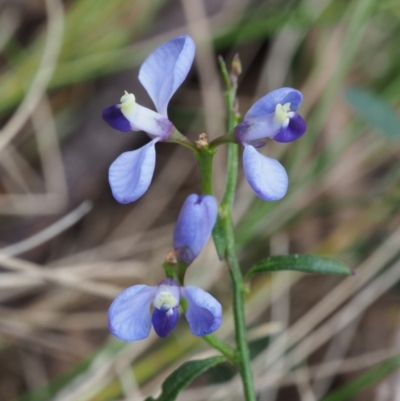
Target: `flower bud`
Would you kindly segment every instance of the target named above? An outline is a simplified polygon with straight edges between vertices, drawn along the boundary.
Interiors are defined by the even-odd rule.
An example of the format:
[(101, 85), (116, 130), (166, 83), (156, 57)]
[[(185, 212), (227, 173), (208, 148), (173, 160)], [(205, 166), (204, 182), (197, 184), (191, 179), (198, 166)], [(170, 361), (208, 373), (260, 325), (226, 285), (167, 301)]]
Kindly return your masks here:
[(209, 238), (217, 218), (218, 206), (217, 200), (213, 196), (207, 195), (201, 195), (191, 194), (186, 200), (182, 208), (174, 231), (173, 240), (174, 247), (178, 260), (189, 265), (199, 254)]
[(231, 68), (230, 80), (232, 85), (235, 87), (237, 87), (238, 81), (238, 77), (241, 75), (242, 71), (242, 67), (240, 59), (238, 54), (235, 54), (235, 55), (232, 61)]

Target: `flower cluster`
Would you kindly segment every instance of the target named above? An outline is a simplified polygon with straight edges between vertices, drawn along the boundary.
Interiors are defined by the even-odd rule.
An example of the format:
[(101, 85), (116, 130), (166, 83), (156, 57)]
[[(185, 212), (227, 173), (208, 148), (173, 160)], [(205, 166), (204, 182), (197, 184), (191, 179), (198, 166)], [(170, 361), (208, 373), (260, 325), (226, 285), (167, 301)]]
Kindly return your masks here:
[[(140, 68), (139, 79), (153, 101), (157, 112), (137, 104), (134, 94), (125, 92), (118, 103), (103, 110), (103, 119), (113, 128), (123, 132), (143, 130), (152, 140), (140, 149), (123, 153), (110, 165), (109, 180), (113, 195), (119, 203), (134, 202), (146, 192), (151, 182), (155, 166), (155, 144), (160, 141), (176, 140), (182, 137), (168, 118), (167, 107), (172, 96), (185, 79), (193, 62), (195, 47), (193, 40), (188, 36), (179, 36), (162, 45), (149, 55)], [(183, 286), (183, 276), (166, 273), (170, 277), (161, 281), (158, 286), (134, 285), (124, 290), (111, 304), (108, 315), (110, 331), (119, 338), (126, 341), (141, 340), (149, 335), (152, 326), (160, 337), (166, 337), (177, 324), (179, 315), (178, 309), (183, 298), (184, 312), (192, 333), (197, 336), (203, 336), (217, 330), (221, 323), (222, 309), (218, 301), (208, 293), (195, 286)], [(230, 132), (219, 142), (215, 140), (214, 147), (229, 140), (244, 145), (243, 162), (245, 177), (257, 196), (264, 200), (273, 201), (281, 199), (286, 193), (288, 185), (288, 176), (283, 166), (276, 160), (263, 155), (255, 149), (265, 145), (266, 137), (282, 143), (295, 141), (305, 133), (306, 124), (297, 112), (303, 97), (298, 90), (290, 88), (280, 88), (259, 99), (246, 114), (242, 122), (234, 129), (234, 141)], [(193, 194), (187, 198), (181, 210), (173, 235), (173, 245), (178, 265), (186, 269), (200, 253), (210, 236), (217, 218), (218, 204), (214, 196)], [(241, 72), (236, 58), (236, 75)], [(216, 151), (206, 142), (209, 153)], [(202, 152), (193, 147), (199, 157)], [(233, 70), (234, 82), (237, 78)]]
[[(157, 286), (135, 285), (126, 289), (116, 297), (109, 309), (109, 329), (117, 337), (125, 341), (135, 341), (143, 339), (149, 335), (152, 324), (156, 333), (161, 337), (167, 336), (177, 324), (179, 315), (178, 310), (181, 298), (186, 299), (187, 307), (185, 315), (192, 333), (197, 336), (203, 336), (211, 333), (219, 328), (222, 318), (222, 309), (220, 303), (212, 296), (200, 288), (193, 286), (181, 286), (174, 280), (170, 278), (164, 280)], [(214, 197), (206, 195), (200, 196), (193, 194), (187, 198), (182, 208), (174, 233), (174, 246), (178, 259), (187, 264), (191, 263), (198, 255), (209, 238), (217, 216), (217, 202)], [(152, 305), (153, 312), (149, 313)]]
[[(111, 165), (109, 171), (109, 182), (115, 199), (121, 203), (133, 202), (142, 196), (147, 190), (151, 182), (155, 166), (155, 144), (159, 141), (169, 140), (176, 130), (167, 115), (167, 106), (172, 96), (187, 76), (194, 58), (195, 48), (193, 40), (188, 36), (179, 36), (162, 45), (149, 55), (140, 68), (139, 79), (154, 102), (157, 113), (136, 103), (135, 96), (127, 92), (121, 97), (120, 104), (113, 105), (103, 110), (103, 119), (115, 129), (124, 132), (144, 130), (152, 140), (140, 149), (122, 153)], [(290, 88), (281, 88), (271, 92), (257, 101), (246, 114), (243, 120), (235, 129), (236, 141), (244, 145), (243, 162), (245, 177), (257, 196), (264, 200), (273, 201), (281, 199), (286, 193), (288, 186), (288, 176), (283, 166), (276, 160), (262, 155), (255, 150), (265, 144), (263, 139), (270, 138), (283, 143), (294, 141), (305, 133), (306, 124), (302, 117), (296, 112), (302, 100), (302, 94), (298, 90)]]

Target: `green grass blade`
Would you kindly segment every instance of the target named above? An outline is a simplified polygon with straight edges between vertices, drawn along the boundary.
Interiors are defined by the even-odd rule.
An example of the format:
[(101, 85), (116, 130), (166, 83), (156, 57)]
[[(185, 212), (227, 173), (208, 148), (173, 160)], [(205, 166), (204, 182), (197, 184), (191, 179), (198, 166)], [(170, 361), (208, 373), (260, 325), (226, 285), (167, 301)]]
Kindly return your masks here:
[(332, 393), (326, 397), (320, 401), (342, 401), (351, 400), (355, 396), (371, 386), (379, 382), (400, 368), (400, 356), (396, 356), (388, 359), (383, 362), (377, 366), (371, 369), (340, 389)]

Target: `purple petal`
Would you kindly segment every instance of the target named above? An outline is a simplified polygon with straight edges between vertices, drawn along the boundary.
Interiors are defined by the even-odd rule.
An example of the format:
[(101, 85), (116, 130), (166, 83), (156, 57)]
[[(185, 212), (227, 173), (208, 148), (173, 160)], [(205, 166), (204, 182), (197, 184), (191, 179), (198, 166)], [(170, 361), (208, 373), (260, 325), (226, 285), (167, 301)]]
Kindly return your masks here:
[(256, 148), (260, 148), (264, 146), (265, 146), (266, 142), (264, 140), (260, 139), (255, 139), (257, 140), (250, 141), (249, 144), (250, 145)]
[(265, 156), (258, 152), (254, 147), (247, 145), (244, 150), (243, 157), (243, 163), (244, 171), (247, 181), (258, 197), (267, 201), (275, 201), (283, 198), (287, 191), (288, 185), (288, 176), (283, 166), (276, 160)]
[(167, 116), (167, 105), (172, 96), (185, 79), (191, 67), (194, 58), (195, 50), (195, 45), (192, 39), (188, 36), (181, 36), (173, 39), (159, 47), (151, 53), (142, 65), (139, 72), (139, 80), (145, 88), (153, 101), (158, 112), (163, 116)]
[(212, 333), (220, 327), (222, 320), (222, 308), (220, 304), (213, 296), (199, 288), (194, 286), (187, 286), (181, 288), (182, 296), (188, 301), (188, 308), (185, 315), (192, 333), (197, 336), (203, 336)]
[(281, 128), (277, 134), (273, 138), (275, 141), (283, 143), (291, 142), (301, 137), (305, 133), (306, 129), (306, 123), (302, 117), (296, 113), (289, 119), (289, 125), (285, 128)]
[(269, 137), (270, 138), (274, 137), (278, 133), (282, 126), (275, 118), (275, 113), (271, 113), (258, 117), (246, 119), (237, 126), (235, 130), (235, 135), (238, 142), (244, 144), (249, 144), (256, 147), (260, 147), (261, 143), (260, 139)]
[(115, 129), (123, 132), (127, 132), (131, 131), (131, 127), (130, 123), (126, 117), (122, 113), (119, 105), (113, 105), (103, 110), (102, 115), (103, 120), (108, 123), (111, 127)]
[(176, 307), (170, 309), (166, 311), (158, 310), (160, 309), (155, 308), (152, 315), (152, 323), (155, 331), (159, 337), (166, 337), (175, 327), (178, 321), (179, 317), (178, 308)]
[(135, 285), (128, 288), (122, 292), (115, 298), (110, 307), (108, 313), (109, 329), (115, 336), (124, 341), (136, 341), (148, 337), (151, 329), (151, 322), (150, 307), (158, 287), (152, 287), (144, 285)]
[(274, 113), (277, 104), (281, 104), (283, 105), (287, 103), (291, 103), (291, 111), (296, 111), (298, 108), (302, 100), (302, 96), (301, 92), (295, 89), (285, 87), (273, 91), (269, 93), (260, 99), (255, 103), (253, 105), (246, 114), (244, 118), (245, 120), (251, 118), (258, 117), (267, 114)]
[(209, 195), (201, 195), (191, 194), (186, 200), (182, 208), (174, 231), (173, 238), (174, 248), (177, 254), (178, 259), (188, 264), (192, 262), (199, 254), (209, 239), (217, 217), (218, 208), (218, 204), (215, 198)]
[[(178, 282), (171, 278), (165, 278), (159, 283), (159, 287), (163, 286), (167, 286), (171, 289), (170, 290), (174, 291), (175, 288), (180, 286)], [(175, 295), (175, 292), (174, 293)]]
[(114, 198), (119, 202), (124, 204), (135, 201), (143, 195), (147, 190), (151, 182), (155, 166), (155, 143), (160, 139), (156, 138), (144, 146), (139, 149), (121, 154), (111, 165), (109, 169), (109, 181)]

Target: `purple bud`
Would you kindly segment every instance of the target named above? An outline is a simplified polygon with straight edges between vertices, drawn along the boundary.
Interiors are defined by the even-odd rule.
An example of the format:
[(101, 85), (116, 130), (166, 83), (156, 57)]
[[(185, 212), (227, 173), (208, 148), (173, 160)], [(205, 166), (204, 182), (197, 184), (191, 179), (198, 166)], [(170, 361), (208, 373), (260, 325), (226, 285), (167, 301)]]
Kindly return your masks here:
[(182, 208), (174, 231), (173, 240), (174, 248), (176, 252), (178, 260), (183, 262), (189, 264), (197, 257), (208, 240), (210, 236), (217, 218), (218, 206), (217, 200), (213, 196), (207, 195), (201, 195), (191, 194), (186, 200)]

